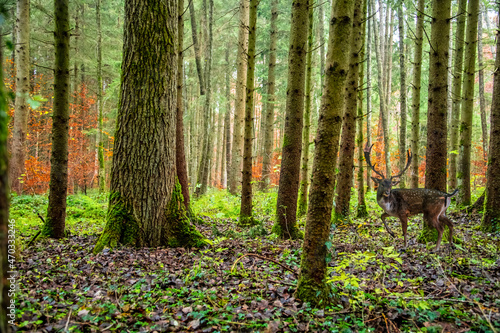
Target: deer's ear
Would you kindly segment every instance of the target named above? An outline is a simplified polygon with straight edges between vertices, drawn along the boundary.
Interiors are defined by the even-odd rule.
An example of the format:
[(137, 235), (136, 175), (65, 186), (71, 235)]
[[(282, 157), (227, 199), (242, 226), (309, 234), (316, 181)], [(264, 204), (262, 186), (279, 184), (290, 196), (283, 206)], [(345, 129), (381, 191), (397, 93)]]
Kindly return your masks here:
[(383, 180), (375, 177), (371, 177), (371, 178), (375, 183), (380, 184), (380, 181)]
[(393, 180), (392, 182), (392, 186), (395, 186), (400, 183), (400, 180)]

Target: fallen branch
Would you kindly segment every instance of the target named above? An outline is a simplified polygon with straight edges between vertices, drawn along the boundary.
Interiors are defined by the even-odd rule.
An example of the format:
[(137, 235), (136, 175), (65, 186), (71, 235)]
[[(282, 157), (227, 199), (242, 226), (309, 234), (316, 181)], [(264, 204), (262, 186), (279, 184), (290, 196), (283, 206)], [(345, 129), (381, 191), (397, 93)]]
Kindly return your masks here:
[(27, 247), (29, 248), (32, 244), (37, 238), (40, 234), (43, 229), (43, 225), (45, 224), (45, 220), (44, 220), (43, 216), (39, 215), (41, 214), (37, 212), (38, 217), (42, 220), (43, 224), (41, 229), (38, 232), (32, 239), (28, 244)]
[(275, 263), (276, 264), (298, 276), (298, 272), (297, 272), (293, 269), (273, 259), (257, 254), (252, 253), (248, 253), (246, 254), (245, 254), (236, 260), (233, 264), (231, 268), (231, 271), (232, 273), (235, 268), (235, 267), (238, 262), (239, 261), (245, 257), (249, 256), (253, 256), (261, 259), (270, 261)]

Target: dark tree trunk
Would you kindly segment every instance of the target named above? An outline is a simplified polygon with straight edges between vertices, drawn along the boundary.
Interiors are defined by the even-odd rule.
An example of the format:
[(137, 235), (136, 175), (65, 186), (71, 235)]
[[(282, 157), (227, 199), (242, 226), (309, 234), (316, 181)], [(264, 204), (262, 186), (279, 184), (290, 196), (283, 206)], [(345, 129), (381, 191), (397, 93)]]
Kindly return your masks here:
[(464, 84), (463, 82), (464, 97), (462, 102), (459, 132), (460, 132), (459, 147), (459, 156), (457, 178), (459, 191), (457, 199), (458, 203), (464, 206), (469, 206), (471, 203), (471, 191), (470, 187), (471, 181), (471, 177), (470, 173), (471, 169), (472, 127), (472, 120), (474, 104), (475, 66), (476, 62), (477, 40), (477, 33), (479, 6), (479, 0), (470, 0), (469, 3), (467, 23), (466, 42), (464, 73)]
[(102, 41), (101, 18), (101, 0), (96, 0), (96, 12), (97, 34), (97, 85), (98, 83), (97, 92), (98, 123), (98, 163), (99, 167), (98, 172), (98, 182), (99, 192), (103, 193), (105, 189), (105, 165), (104, 154), (103, 131), (103, 94), (102, 71)]
[[(125, 4), (124, 38), (120, 101), (117, 122), (111, 177), (110, 198), (106, 225), (94, 249), (94, 253), (98, 253), (105, 247), (116, 247), (118, 243), (135, 246), (198, 246), (204, 243), (203, 237), (190, 225), (184, 208), (181, 187), (176, 178), (175, 151), (175, 132), (177, 73), (177, 30), (178, 10), (177, 1), (169, 1), (155, 0), (146, 2), (138, 0), (128, 0)], [(157, 52), (148, 52), (153, 48)]]
[(482, 10), (479, 10), (478, 25), (478, 51), (478, 66), (479, 68), (478, 73), (479, 95), (482, 136), (483, 146), (483, 157), (486, 162), (487, 160), (487, 143), (488, 139), (487, 130), (488, 132), (487, 123), (486, 107), (485, 94), (484, 74), (483, 51), (483, 44), (482, 40), (483, 36), (482, 21)]
[(264, 149), (263, 154), (262, 177), (259, 184), (260, 190), (264, 191), (269, 188), (270, 180), (270, 176), (272, 173), (272, 163), (273, 146), (274, 132), (275, 88), (275, 76), (276, 54), (277, 34), (278, 0), (273, 0), (271, 10), (270, 35), (270, 41), (268, 63), (268, 72), (267, 93), (265, 121), (266, 127), (263, 129), (264, 133)]
[(416, 17), (417, 15), (415, 34), (415, 50), (413, 64), (412, 105), (411, 104), (412, 116), (412, 124), (410, 149), (413, 154), (411, 165), (410, 182), (410, 188), (418, 188), (419, 184), (419, 150), (420, 128), (420, 103), (421, 81), (422, 56), (423, 42), (423, 28), (425, 9), (425, 0), (418, 0)]
[[(398, 7), (399, 38), (400, 64), (400, 92), (401, 90), (400, 99), (400, 124), (399, 147), (399, 170), (403, 170), (406, 164), (406, 139), (407, 117), (406, 94), (406, 69), (405, 60), (404, 29), (404, 24), (403, 7), (402, 2)], [(406, 176), (402, 175), (400, 178), (400, 188), (406, 188), (405, 182)]]
[(228, 43), (225, 54), (226, 66), (226, 73), (225, 77), (226, 85), (226, 111), (224, 123), (225, 152), (225, 164), (224, 185), (222, 186), (226, 187), (229, 175), (231, 159), (231, 128), (230, 124), (231, 114), (231, 105), (230, 82), (230, 75), (229, 52), (230, 44)]
[(362, 25), (364, 20), (363, 13), (363, 0), (356, 0), (353, 15), (353, 25), (350, 43), (350, 57), (349, 72), (346, 81), (346, 89), (344, 113), (342, 126), (339, 162), (339, 173), (337, 176), (337, 180), (335, 204), (335, 222), (343, 223), (349, 221), (350, 209), (351, 188), (353, 184), (353, 175), (356, 126), (357, 103), (359, 80), (359, 65), (362, 60), (361, 53), (363, 42), (363, 38)]
[[(371, 21), (376, 19), (374, 17), (367, 20), (367, 28), (366, 32), (367, 36), (366, 41), (366, 69), (367, 91), (366, 122), (367, 123), (366, 130), (366, 135), (367, 145), (371, 147), (371, 121), (372, 117), (371, 98), (371, 93), (372, 89), (371, 84), (371, 52), (372, 38), (371, 40), (373, 22)], [(366, 176), (367, 192), (371, 191), (371, 185), (370, 170), (371, 169), (367, 168)], [(367, 0), (367, 9), (368, 7), (367, 17), (372, 17), (373, 9), (371, 0)], [(362, 151), (360, 155), (363, 155)]]
[[(483, 219), (481, 226), (484, 231), (491, 232), (498, 232), (500, 229), (500, 71), (498, 70), (500, 67), (500, 37), (497, 31), (496, 42), (496, 55), (494, 76), (493, 99), (491, 110), (491, 123), (487, 175), (486, 194)], [(500, 15), (500, 6), (499, 13)]]
[(300, 236), (296, 224), (297, 203), (299, 186), (300, 163), (304, 105), (307, 44), (308, 30), (303, 28), (308, 26), (309, 16), (308, 17), (309, 0), (293, 0), (292, 5), (292, 13), (289, 50), (287, 95), (286, 102), (284, 135), (282, 149), (282, 156), (277, 205), (277, 220), (272, 230), (283, 239), (295, 239)]
[(203, 75), (203, 70), (201, 62), (201, 52), (199, 43), (198, 39), (196, 18), (193, 1), (189, 1), (189, 6), (191, 22), (192, 33), (192, 37), (194, 48), (196, 66), (197, 70), (200, 89), (200, 95), (205, 95), (205, 81)]
[(334, 191), (335, 171), (333, 167), (336, 163), (341, 126), (345, 92), (344, 86), (349, 67), (349, 52), (345, 52), (350, 42), (350, 35), (352, 30), (354, 1), (346, 0), (336, 0), (331, 21), (328, 45), (328, 54), (326, 63), (325, 82), (321, 103), (312, 173), (312, 180), (309, 198), (309, 203), (299, 279), (295, 296), (303, 301), (310, 302), (314, 306), (327, 306), (331, 301), (331, 290), (326, 281), (327, 262), (326, 257), (328, 250), (327, 242), (330, 234), (331, 218)]
[(49, 189), (49, 200), (47, 212), (47, 217), (43, 229), (43, 234), (49, 237), (58, 238), (64, 237), (66, 210), (66, 202), (68, 182), (68, 158), (69, 114), (69, 42), (70, 36), (69, 21), (68, 0), (54, 0), (54, 6), (55, 30), (54, 34), (55, 38), (55, 56), (54, 89), (52, 136), (51, 167)]

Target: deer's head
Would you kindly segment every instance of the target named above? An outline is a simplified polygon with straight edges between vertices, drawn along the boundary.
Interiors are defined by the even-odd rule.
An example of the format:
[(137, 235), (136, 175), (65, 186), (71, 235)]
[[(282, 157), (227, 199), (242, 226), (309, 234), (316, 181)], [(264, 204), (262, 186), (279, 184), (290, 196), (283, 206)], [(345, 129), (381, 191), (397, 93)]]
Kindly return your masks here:
[(374, 182), (378, 184), (377, 198), (384, 197), (389, 197), (391, 193), (392, 187), (400, 183), (400, 178), (408, 168), (411, 162), (412, 156), (408, 149), (407, 154), (407, 163), (404, 169), (398, 174), (389, 178), (385, 176), (379, 171), (376, 170), (374, 165), (371, 162), (370, 156), (373, 143), (369, 148), (367, 143), (364, 149), (364, 154), (367, 164), (376, 174), (381, 177), (371, 177)]

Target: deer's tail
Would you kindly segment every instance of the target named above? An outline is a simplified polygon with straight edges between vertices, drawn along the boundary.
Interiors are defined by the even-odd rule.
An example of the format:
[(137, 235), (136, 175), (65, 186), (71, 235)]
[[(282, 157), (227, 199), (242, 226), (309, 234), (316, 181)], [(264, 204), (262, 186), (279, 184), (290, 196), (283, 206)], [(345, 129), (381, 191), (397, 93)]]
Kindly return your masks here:
[(455, 189), (452, 193), (448, 194), (445, 195), (446, 198), (449, 198), (454, 196), (459, 190), (457, 189)]

